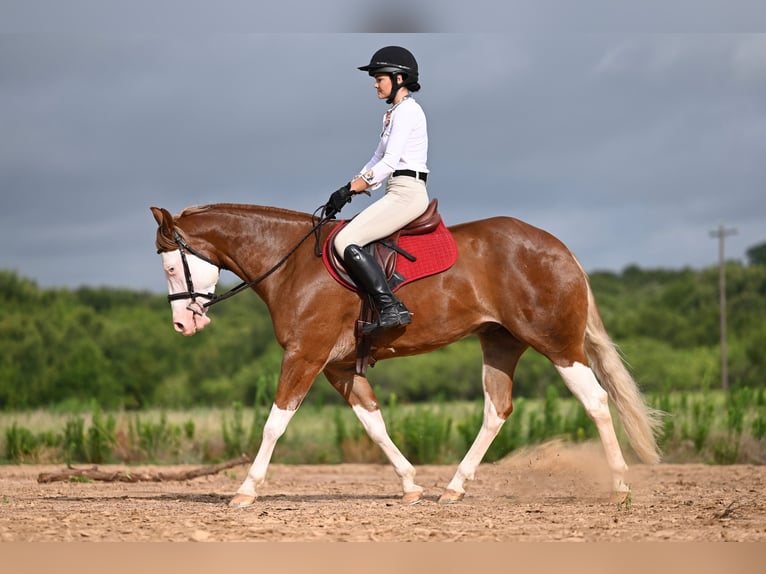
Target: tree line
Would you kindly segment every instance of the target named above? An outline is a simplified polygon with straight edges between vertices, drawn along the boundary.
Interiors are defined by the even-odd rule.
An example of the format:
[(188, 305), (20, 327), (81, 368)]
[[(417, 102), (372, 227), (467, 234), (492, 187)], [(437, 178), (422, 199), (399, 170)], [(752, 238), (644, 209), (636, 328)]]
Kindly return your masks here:
[[(245, 292), (211, 309), (212, 325), (192, 337), (183, 337), (172, 330), (169, 304), (164, 295), (116, 288), (47, 289), (13, 271), (0, 271), (0, 409), (9, 410), (42, 407), (67, 409), (96, 403), (105, 409), (182, 408), (203, 405), (253, 404), (255, 397), (274, 390), (283, 353), (274, 340), (270, 318), (264, 305), (253, 292)], [(719, 386), (718, 268), (670, 270), (629, 267), (620, 272), (592, 272), (589, 277), (607, 329), (620, 348), (640, 386), (647, 391), (698, 390)], [(430, 354), (377, 363), (367, 374), (382, 401), (395, 394), (399, 401), (424, 401), (436, 398), (473, 400), (482, 397), (479, 341), (470, 338)], [(732, 387), (764, 387), (766, 335), (766, 254), (760, 245), (748, 251), (750, 263), (727, 262), (729, 378)], [(548, 384), (561, 382), (547, 360), (530, 350), (522, 357), (515, 379), (515, 396), (542, 397)], [(308, 399), (322, 402), (342, 400), (320, 375)]]

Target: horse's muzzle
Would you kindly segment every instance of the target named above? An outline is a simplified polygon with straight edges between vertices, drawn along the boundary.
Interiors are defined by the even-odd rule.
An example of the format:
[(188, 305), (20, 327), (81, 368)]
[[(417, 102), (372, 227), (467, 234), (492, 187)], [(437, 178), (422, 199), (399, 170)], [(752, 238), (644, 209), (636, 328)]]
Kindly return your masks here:
[(187, 305), (183, 313), (178, 314), (174, 314), (174, 329), (178, 332), (186, 336), (190, 336), (203, 329), (212, 321), (207, 315), (206, 310), (198, 302), (194, 301)]

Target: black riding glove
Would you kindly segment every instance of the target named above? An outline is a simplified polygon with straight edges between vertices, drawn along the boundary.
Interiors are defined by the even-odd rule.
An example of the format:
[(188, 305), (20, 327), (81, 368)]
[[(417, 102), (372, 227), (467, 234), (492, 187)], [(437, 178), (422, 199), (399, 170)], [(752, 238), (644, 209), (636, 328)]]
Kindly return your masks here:
[(352, 197), (354, 193), (350, 188), (350, 182), (332, 193), (328, 201), (324, 207), (324, 216), (327, 218), (334, 218), (336, 214), (340, 212), (344, 205), (351, 202)]

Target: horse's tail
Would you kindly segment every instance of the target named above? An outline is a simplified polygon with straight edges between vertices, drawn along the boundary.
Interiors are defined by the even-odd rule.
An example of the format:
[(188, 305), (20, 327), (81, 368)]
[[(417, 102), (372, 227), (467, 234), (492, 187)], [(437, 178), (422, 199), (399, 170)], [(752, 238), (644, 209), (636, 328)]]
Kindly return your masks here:
[(660, 461), (660, 454), (656, 440), (661, 424), (661, 412), (646, 405), (636, 383), (627, 368), (618, 350), (608, 335), (601, 319), (590, 285), (588, 285), (588, 312), (584, 346), (591, 367), (615, 406), (633, 449), (643, 462), (651, 465)]

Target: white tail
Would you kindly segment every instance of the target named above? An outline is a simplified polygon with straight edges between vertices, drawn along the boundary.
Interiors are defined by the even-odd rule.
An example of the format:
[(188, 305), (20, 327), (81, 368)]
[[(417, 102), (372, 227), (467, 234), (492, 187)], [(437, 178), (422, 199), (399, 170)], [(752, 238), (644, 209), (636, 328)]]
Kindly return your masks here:
[(643, 462), (651, 465), (660, 461), (660, 453), (656, 441), (656, 436), (662, 423), (662, 413), (646, 405), (636, 383), (627, 368), (618, 350), (608, 335), (601, 319), (590, 285), (588, 285), (588, 313), (584, 346), (594, 372), (615, 406), (633, 449)]

